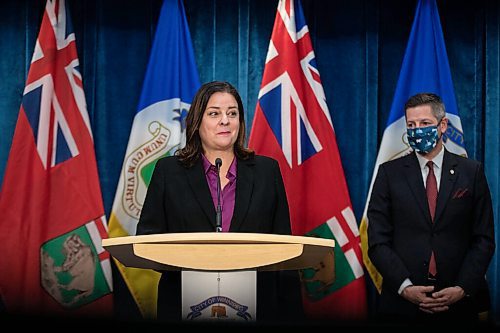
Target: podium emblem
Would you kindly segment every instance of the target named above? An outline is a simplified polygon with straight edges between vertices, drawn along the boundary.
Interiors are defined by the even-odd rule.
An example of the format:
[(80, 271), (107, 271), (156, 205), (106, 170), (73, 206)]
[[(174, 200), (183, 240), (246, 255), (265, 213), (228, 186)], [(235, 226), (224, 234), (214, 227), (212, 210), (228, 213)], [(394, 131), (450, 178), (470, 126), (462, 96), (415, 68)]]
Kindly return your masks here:
[(213, 305), (211, 309), (211, 316), (217, 318), (225, 318), (227, 317), (226, 308), (225, 306), (219, 305)]
[[(226, 306), (230, 307), (237, 317), (246, 321), (253, 319), (251, 315), (248, 311), (249, 306), (240, 303), (226, 296), (212, 296), (200, 302), (200, 303), (189, 306), (191, 312), (187, 314), (187, 319), (190, 320), (200, 317), (204, 320), (217, 319), (229, 319)], [(208, 309), (210, 314), (208, 316)]]

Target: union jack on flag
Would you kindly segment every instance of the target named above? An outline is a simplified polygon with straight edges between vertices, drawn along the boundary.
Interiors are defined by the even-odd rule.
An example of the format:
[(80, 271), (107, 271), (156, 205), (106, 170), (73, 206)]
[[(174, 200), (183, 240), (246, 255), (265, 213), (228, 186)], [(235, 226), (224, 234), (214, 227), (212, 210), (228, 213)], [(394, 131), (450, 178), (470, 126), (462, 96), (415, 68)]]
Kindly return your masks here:
[[(324, 117), (333, 128), (318, 70), (312, 45), (307, 38), (302, 38), (309, 33), (303, 14), (291, 18), (293, 7), (292, 2), (283, 2), (282, 9), (278, 12), (281, 16), (280, 25), (276, 30), (280, 31), (279, 34), (286, 33), (289, 38), (282, 38), (273, 33), (267, 55), (265, 73), (262, 86), (259, 95), (259, 105), (267, 120), (281, 148), (289, 166), (300, 165), (306, 160), (323, 149), (314, 129), (309, 121), (311, 106), (306, 103), (313, 103), (313, 109), (318, 107), (323, 112), (320, 116)], [(306, 98), (305, 94), (311, 94), (315, 99)], [(278, 108), (281, 112), (275, 112)], [(307, 85), (303, 84), (304, 79)], [(270, 79), (268, 83), (266, 78)]]
[(278, 6), (276, 17), (270, 42), (257, 105), (248, 145), (259, 154), (270, 156), (278, 160), (284, 179), (290, 210), (293, 234), (329, 238), (336, 240), (334, 258), (327, 257), (317, 267), (301, 271), (304, 307), (309, 318), (352, 320), (365, 319), (367, 311), (365, 284), (358, 226), (353, 211), (336, 141), (335, 134), (308, 29), (300, 1), (280, 0)]
[(64, 1), (47, 1), (46, 10), (47, 19), (42, 22), (41, 32), (51, 29), (51, 33), (40, 34), (37, 40), (25, 89), (22, 104), (35, 138), (39, 156), (45, 168), (52, 167), (66, 160), (79, 154), (79, 151), (64, 112), (68, 108), (75, 108), (85, 124), (90, 135), (92, 135), (85, 99), (73, 29)]
[(0, 264), (0, 272), (9, 272), (0, 276), (0, 293), (8, 313), (41, 314), (62, 314), (104, 316), (112, 316), (112, 280), (109, 254), (101, 247), (101, 239), (107, 237), (107, 226), (102, 200), (90, 122), (87, 111), (74, 34), (68, 8), (63, 0), (47, 0), (38, 38), (34, 50), (0, 195), (0, 210), (5, 214), (0, 221), (0, 251), (3, 255)]

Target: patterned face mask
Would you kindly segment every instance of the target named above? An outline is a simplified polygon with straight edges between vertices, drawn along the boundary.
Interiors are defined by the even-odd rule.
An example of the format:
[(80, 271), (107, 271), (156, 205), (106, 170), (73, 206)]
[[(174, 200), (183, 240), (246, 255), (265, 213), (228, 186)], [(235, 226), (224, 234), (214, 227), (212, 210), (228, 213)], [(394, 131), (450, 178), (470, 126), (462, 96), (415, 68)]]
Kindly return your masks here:
[(431, 126), (416, 128), (407, 128), (407, 134), (409, 143), (412, 148), (417, 152), (421, 154), (426, 154), (430, 152), (436, 145), (439, 138), (438, 135), (437, 125)]

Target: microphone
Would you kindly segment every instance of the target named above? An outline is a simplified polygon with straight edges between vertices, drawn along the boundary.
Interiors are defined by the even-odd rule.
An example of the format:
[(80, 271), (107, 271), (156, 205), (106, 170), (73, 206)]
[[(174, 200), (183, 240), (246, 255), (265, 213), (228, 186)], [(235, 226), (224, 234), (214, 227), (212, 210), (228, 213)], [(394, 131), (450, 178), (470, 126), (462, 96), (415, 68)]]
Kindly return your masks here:
[(216, 232), (222, 232), (222, 217), (221, 198), (221, 189), (220, 172), (220, 168), (222, 164), (222, 160), (220, 158), (216, 158), (215, 163), (215, 165), (217, 169), (217, 198), (216, 219)]

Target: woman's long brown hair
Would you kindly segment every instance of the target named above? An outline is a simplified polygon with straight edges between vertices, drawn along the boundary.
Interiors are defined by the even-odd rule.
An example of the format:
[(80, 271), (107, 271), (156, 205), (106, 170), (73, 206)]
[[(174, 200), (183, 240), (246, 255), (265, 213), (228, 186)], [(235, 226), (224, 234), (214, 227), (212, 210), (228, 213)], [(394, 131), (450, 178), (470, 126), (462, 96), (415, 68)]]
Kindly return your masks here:
[(229, 82), (214, 81), (203, 84), (197, 92), (190, 107), (186, 120), (186, 146), (176, 152), (180, 162), (187, 167), (192, 167), (203, 152), (199, 130), (209, 99), (214, 93), (221, 92), (231, 94), (237, 102), (239, 111), (239, 129), (238, 136), (233, 148), (235, 155), (239, 158), (244, 160), (254, 156), (254, 151), (244, 147), (245, 141), (245, 132), (246, 130), (244, 116), (244, 107), (240, 96), (237, 90)]

